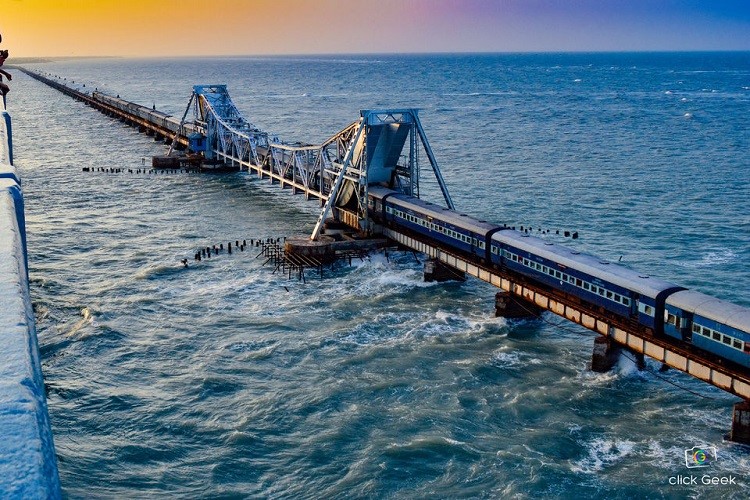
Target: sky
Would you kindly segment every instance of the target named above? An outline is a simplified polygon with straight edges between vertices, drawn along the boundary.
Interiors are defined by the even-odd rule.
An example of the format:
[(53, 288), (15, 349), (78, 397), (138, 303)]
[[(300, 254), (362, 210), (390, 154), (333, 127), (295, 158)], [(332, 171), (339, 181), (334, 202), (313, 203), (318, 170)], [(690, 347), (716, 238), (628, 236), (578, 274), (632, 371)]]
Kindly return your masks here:
[(455, 52), (660, 51), (717, 50), (750, 50), (750, 0), (123, 0), (0, 0), (0, 32), (3, 38), (0, 48), (9, 49), (12, 57), (81, 56), (160, 57), (169, 56)]

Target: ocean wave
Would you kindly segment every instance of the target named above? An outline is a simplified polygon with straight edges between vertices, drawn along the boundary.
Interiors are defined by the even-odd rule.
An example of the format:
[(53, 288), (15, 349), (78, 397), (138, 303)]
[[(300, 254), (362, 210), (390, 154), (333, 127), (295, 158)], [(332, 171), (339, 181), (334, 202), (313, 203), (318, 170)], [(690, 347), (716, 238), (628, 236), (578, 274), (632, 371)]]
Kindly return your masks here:
[(471, 97), (494, 96), (501, 96), (516, 95), (518, 92), (510, 91), (491, 91), (487, 92), (465, 92), (445, 93), (441, 95), (449, 97)]
[(504, 346), (492, 354), (492, 358), (493, 364), (501, 366), (503, 368), (515, 368), (530, 365), (538, 365), (543, 364), (542, 360), (522, 351), (516, 350), (510, 350), (511, 348)]
[(147, 280), (158, 279), (176, 274), (182, 272), (186, 269), (183, 264), (178, 262), (174, 264), (160, 264), (152, 265), (140, 270), (134, 274), (134, 278), (138, 280)]
[(412, 459), (417, 457), (421, 457), (449, 455), (461, 455), (475, 457), (481, 456), (479, 452), (467, 443), (447, 437), (439, 436), (429, 436), (427, 437), (422, 437), (401, 443), (392, 443), (387, 446), (384, 451), (385, 455), (394, 458)]
[(570, 467), (571, 471), (576, 473), (593, 474), (616, 465), (632, 453), (635, 447), (635, 443), (628, 440), (597, 438), (590, 442), (584, 444), (588, 454), (579, 460), (571, 462)]
[(94, 321), (93, 317), (89, 308), (84, 306), (80, 311), (82, 318), (76, 322), (68, 328), (65, 334), (66, 336), (71, 337), (76, 336), (85, 326), (93, 325)]
[(701, 256), (700, 260), (690, 261), (677, 261), (676, 265), (686, 268), (699, 268), (724, 265), (732, 262), (737, 259), (737, 255), (733, 250), (724, 248), (724, 249), (709, 250)]

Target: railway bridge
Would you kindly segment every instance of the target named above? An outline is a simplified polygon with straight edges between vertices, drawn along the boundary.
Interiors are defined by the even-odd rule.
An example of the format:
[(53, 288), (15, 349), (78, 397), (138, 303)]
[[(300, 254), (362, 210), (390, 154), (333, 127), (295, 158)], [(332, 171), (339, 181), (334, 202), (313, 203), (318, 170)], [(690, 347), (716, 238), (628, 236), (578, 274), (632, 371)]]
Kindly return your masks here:
[[(600, 335), (596, 340), (593, 366), (607, 360), (615, 349), (622, 348), (657, 361), (713, 385), (743, 399), (734, 406), (731, 440), (750, 444), (750, 364), (728, 359), (700, 347), (704, 335), (739, 349), (750, 360), (750, 310), (712, 299), (707, 316), (718, 318), (708, 328), (696, 324), (680, 336), (662, 334), (669, 328), (684, 328), (683, 319), (674, 317), (673, 309), (665, 308), (663, 298), (655, 313), (643, 302), (631, 317), (615, 314), (592, 302), (589, 288), (582, 289), (543, 280), (492, 260), (490, 252), (491, 239), (467, 242), (473, 250), (486, 250), (487, 258), (481, 258), (481, 253), (465, 251), (428, 231), (414, 231), (414, 226), (381, 219), (370, 191), (386, 188), (396, 195), (420, 199), (420, 176), (432, 175), (441, 191), (444, 214), (458, 215), (420, 120), (417, 109), (362, 110), (357, 119), (319, 144), (285, 142), (270, 136), (243, 117), (233, 102), (225, 85), (196, 85), (181, 120), (109, 95), (73, 89), (57, 80), (28, 71), (30, 75), (95, 108), (162, 137), (168, 142), (185, 146), (194, 154), (241, 168), (320, 203), (322, 209), (304, 248), (329, 245), (321, 238), (328, 220), (350, 228), (361, 237), (385, 237), (401, 246), (428, 255), (430, 266), (444, 276), (467, 274), (500, 288), (497, 299), (499, 313), (516, 313), (548, 311)], [(743, 339), (719, 333), (719, 325), (730, 324), (721, 309), (732, 310), (733, 327)], [(436, 235), (451, 231), (431, 220), (412, 221), (434, 230)], [(645, 327), (635, 319), (642, 312), (652, 315), (659, 327)], [(454, 230), (454, 237), (467, 238)], [(617, 298), (624, 306), (626, 297)], [(712, 316), (711, 307), (718, 308)]]

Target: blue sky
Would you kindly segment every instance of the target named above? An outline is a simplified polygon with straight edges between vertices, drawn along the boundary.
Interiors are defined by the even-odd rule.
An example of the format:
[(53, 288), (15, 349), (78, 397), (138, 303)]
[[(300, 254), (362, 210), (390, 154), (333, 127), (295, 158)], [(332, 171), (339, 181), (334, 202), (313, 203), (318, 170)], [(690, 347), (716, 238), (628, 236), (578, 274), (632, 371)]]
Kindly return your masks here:
[(750, 50), (750, 0), (321, 0), (65, 0), (0, 0), (0, 29), (4, 37), (3, 46), (17, 56), (85, 56), (90, 55), (141, 56), (429, 52), (654, 51), (721, 50)]

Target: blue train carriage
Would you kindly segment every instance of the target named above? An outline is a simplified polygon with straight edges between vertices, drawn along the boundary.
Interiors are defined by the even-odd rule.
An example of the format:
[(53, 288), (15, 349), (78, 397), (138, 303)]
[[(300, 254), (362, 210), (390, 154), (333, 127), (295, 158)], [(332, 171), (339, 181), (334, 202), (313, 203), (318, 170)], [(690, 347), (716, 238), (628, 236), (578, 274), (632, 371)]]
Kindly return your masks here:
[[(426, 236), (447, 246), (482, 259), (486, 256), (486, 234), (498, 226), (473, 218), (423, 200), (391, 191), (384, 193), (383, 188), (370, 188), (370, 195), (381, 199), (383, 220)], [(375, 206), (379, 205), (376, 198)]]
[(663, 280), (638, 273), (625, 267), (537, 238), (514, 231), (501, 231), (492, 235), (491, 257), (492, 261), (553, 287), (564, 291), (625, 318), (636, 318), (638, 322), (660, 335), (664, 322), (656, 319), (663, 316), (665, 298), (671, 293), (682, 288)]
[(750, 368), (750, 309), (715, 298), (693, 290), (684, 290), (671, 295), (666, 302), (664, 331), (668, 335), (678, 339), (690, 342), (697, 347), (744, 366)]

